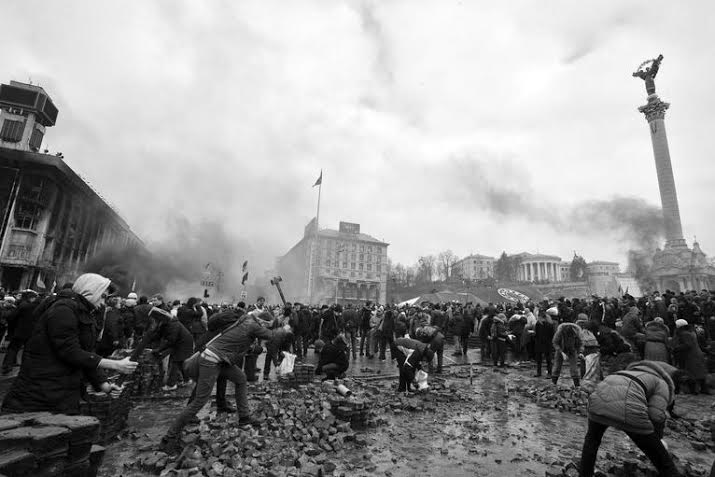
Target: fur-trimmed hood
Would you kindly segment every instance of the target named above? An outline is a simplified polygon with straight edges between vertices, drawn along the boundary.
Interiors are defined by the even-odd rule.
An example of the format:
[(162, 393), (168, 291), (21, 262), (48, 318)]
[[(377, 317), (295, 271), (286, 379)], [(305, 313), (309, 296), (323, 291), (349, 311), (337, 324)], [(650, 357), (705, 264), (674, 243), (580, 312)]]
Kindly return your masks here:
[(651, 321), (645, 324), (645, 326), (646, 330), (650, 328), (658, 328), (668, 333), (668, 335), (670, 331), (668, 327), (668, 326), (663, 323), (660, 323), (656, 321)]
[(677, 370), (678, 369), (666, 363), (658, 361), (653, 361), (643, 360), (641, 361), (633, 362), (627, 366), (626, 371), (639, 371), (648, 372), (662, 378), (668, 386), (670, 394), (669, 401), (667, 402), (672, 402), (674, 398), (674, 394), (675, 386), (672, 377)]

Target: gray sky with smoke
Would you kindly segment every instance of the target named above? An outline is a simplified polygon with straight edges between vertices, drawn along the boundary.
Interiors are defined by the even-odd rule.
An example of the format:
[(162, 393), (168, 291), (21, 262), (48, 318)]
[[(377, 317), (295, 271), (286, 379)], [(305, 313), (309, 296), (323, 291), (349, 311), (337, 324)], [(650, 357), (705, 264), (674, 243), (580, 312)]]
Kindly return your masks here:
[[(709, 189), (715, 181), (711, 136), (715, 98), (712, 88), (715, 4), (711, 2), (551, 2), (548, 9), (541, 2), (373, 1), (149, 1), (133, 4), (100, 1), (46, 2), (31, 0), (3, 4), (1, 81), (30, 79), (46, 88), (61, 110), (57, 126), (48, 132), (45, 146), (64, 153), (68, 163), (91, 180), (147, 241), (166, 239), (166, 216), (180, 215), (197, 224), (206, 220), (225, 223), (228, 236), (237, 238), (237, 255), (263, 267), (296, 243), (315, 210), (317, 190), (310, 188), (322, 167), (324, 176), (321, 225), (336, 228), (339, 219), (361, 223), (363, 231), (391, 243), (390, 257), (411, 264), (419, 255), (451, 248), (457, 254), (531, 251), (559, 254), (567, 260), (575, 249), (587, 258), (626, 261), (624, 232), (601, 227), (551, 226), (588, 204), (614, 205), (612, 198), (638, 197), (646, 215), (660, 202), (647, 124), (636, 108), (645, 102), (644, 83), (630, 76), (641, 61), (661, 53), (665, 56), (657, 81), (659, 95), (673, 104), (666, 119), (686, 239), (696, 234), (706, 252), (715, 253), (715, 228), (707, 213), (713, 208)], [(597, 224), (603, 215), (583, 213)]]

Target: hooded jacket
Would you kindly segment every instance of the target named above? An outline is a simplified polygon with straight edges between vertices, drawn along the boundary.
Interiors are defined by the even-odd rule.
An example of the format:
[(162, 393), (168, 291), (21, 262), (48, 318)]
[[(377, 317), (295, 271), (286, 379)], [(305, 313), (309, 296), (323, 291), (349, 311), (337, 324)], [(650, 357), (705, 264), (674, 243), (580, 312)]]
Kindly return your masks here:
[(84, 381), (89, 381), (96, 389), (104, 381), (104, 377), (98, 367), (101, 357), (93, 351), (96, 344), (97, 334), (96, 321), (90, 313), (94, 308), (86, 298), (87, 294), (77, 294), (70, 290), (61, 290), (54, 299), (43, 302), (43, 313), (39, 319), (32, 337), (26, 343), (20, 371), (3, 401), (2, 410), (9, 412), (22, 412), (45, 411), (70, 414), (77, 414)]
[(72, 291), (82, 296), (95, 308), (99, 307), (102, 301), (102, 296), (107, 290), (111, 282), (109, 279), (97, 274), (91, 273), (86, 273), (77, 278), (72, 287)]
[(645, 435), (651, 434), (664, 426), (667, 416), (667, 408), (674, 400), (674, 384), (671, 376), (677, 369), (665, 363), (650, 361), (639, 361), (629, 365), (625, 371), (607, 376), (596, 388), (589, 398), (588, 411), (590, 420), (628, 432)]
[(668, 328), (665, 324), (654, 321), (652, 321), (646, 324), (645, 331), (646, 341), (644, 351), (644, 359), (648, 360), (657, 361), (668, 362), (669, 358), (668, 343), (670, 332)]
[(553, 347), (558, 352), (563, 352), (569, 354), (577, 353), (577, 352), (582, 351), (583, 343), (580, 337), (580, 328), (575, 323), (562, 323), (557, 328), (552, 340)]
[(623, 325), (621, 331), (622, 336), (628, 339), (634, 338), (637, 333), (643, 333), (643, 326), (639, 317), (639, 311), (637, 307), (633, 306), (629, 310), (624, 316), (622, 320)]

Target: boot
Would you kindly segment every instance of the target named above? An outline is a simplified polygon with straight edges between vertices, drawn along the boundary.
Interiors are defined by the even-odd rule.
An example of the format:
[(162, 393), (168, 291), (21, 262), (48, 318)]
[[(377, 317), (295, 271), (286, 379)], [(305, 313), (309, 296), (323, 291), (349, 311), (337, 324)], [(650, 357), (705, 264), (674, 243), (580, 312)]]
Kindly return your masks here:
[(238, 410), (232, 404), (225, 402), (221, 403), (217, 403), (217, 413), (234, 413)]
[(572, 378), (573, 380), (574, 385), (576, 388), (580, 387), (580, 378)]
[(551, 379), (553, 384), (556, 385), (557, 385), (559, 377), (557, 376), (552, 376)]

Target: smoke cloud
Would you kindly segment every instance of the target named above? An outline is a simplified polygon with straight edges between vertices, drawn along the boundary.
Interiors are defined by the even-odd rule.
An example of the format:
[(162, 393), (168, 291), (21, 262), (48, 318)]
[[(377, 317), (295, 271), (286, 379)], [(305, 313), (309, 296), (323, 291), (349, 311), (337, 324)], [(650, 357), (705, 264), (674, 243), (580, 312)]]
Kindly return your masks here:
[(551, 174), (547, 176), (546, 182), (537, 189), (531, 176), (511, 160), (491, 157), (487, 154), (469, 154), (450, 158), (447, 167), (441, 170), (444, 198), (451, 202), (461, 204), (466, 208), (477, 208), (488, 211), (499, 218), (518, 217), (537, 223), (547, 224), (556, 231), (567, 231), (584, 236), (614, 237), (628, 245), (628, 269), (641, 281), (647, 281), (653, 253), (664, 237), (664, 221), (660, 208), (637, 197), (617, 196), (607, 200), (589, 200), (570, 205), (558, 204), (550, 198), (549, 189), (558, 184), (558, 179)]
[(168, 298), (186, 299), (190, 296), (200, 296), (204, 289), (200, 285), (207, 263), (223, 273), (218, 296), (212, 296), (211, 301), (234, 298), (240, 294), (243, 262), (249, 260), (249, 274), (262, 273), (269, 262), (264, 250), (260, 251), (265, 255), (259, 256), (247, 240), (232, 235), (220, 221), (207, 220), (197, 222), (174, 216), (169, 223), (163, 240), (149, 244), (146, 249), (126, 247), (122, 248), (108, 248), (100, 251), (85, 265), (85, 271), (98, 273), (108, 277), (118, 286), (122, 294), (128, 293), (135, 279), (137, 292), (143, 294), (163, 293)]

